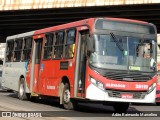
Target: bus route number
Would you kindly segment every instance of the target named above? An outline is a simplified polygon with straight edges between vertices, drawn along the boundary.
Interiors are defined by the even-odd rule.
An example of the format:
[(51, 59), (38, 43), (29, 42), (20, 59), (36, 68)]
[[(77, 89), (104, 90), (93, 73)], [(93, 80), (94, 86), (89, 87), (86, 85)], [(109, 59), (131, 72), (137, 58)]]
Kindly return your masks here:
[(148, 85), (136, 84), (135, 87), (137, 89), (148, 89)]

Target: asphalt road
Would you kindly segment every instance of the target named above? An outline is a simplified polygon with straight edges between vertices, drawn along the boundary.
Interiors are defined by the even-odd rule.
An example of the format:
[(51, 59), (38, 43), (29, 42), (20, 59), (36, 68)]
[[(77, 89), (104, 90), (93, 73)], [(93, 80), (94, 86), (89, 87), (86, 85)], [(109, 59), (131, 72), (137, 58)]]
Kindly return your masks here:
[[(156, 110), (157, 112), (158, 110), (160, 114), (160, 106), (157, 106), (153, 104), (137, 104), (131, 105), (126, 114), (124, 115), (132, 115), (135, 117), (117, 117), (112, 115), (117, 115), (112, 112), (114, 112), (113, 108), (109, 106), (105, 106), (98, 104), (81, 104), (79, 105), (79, 109), (76, 111), (69, 111), (65, 110), (62, 108), (60, 108), (58, 102), (51, 100), (36, 100), (35, 102), (27, 101), (22, 101), (17, 98), (17, 94), (15, 93), (3, 91), (0, 91), (0, 111), (12, 111), (29, 112), (33, 111), (42, 113), (42, 116), (46, 116), (47, 117), (37, 118), (17, 118), (0, 117), (0, 120), (13, 120), (11, 119), (20, 120), (22, 119), (29, 120), (31, 119), (36, 120), (81, 120), (126, 120), (130, 119), (130, 120), (134, 119), (135, 120), (139, 119), (142, 120), (151, 120), (149, 119), (155, 120), (159, 120), (160, 118), (160, 117), (155, 117), (153, 116), (157, 114)], [(140, 112), (146, 113), (145, 111), (150, 111), (149, 113), (152, 117), (136, 117), (136, 114), (140, 115)], [(150, 113), (154, 113), (152, 114), (150, 114)]]

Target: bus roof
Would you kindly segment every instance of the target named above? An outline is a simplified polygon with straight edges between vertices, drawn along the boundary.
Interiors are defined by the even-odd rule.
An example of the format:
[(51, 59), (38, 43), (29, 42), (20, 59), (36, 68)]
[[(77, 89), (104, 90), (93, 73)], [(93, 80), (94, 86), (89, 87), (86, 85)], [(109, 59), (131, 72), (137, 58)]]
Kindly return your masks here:
[(130, 19), (118, 18), (102, 17), (99, 17), (95, 18), (90, 18), (86, 19), (73, 22), (68, 23), (55, 26), (50, 27), (37, 30), (29, 32), (24, 33), (11, 36), (7, 37), (7, 41), (8, 40), (24, 37), (31, 36), (41, 34), (48, 32), (54, 31), (61, 30), (68, 28), (72, 28), (73, 26), (73, 28), (78, 26), (85, 25), (86, 25), (92, 22), (93, 24), (94, 22), (94, 20), (97, 19), (103, 19), (117, 21), (131, 22), (135, 23), (144, 24), (150, 24), (150, 23), (142, 21), (134, 20)]
[(82, 20), (77, 21), (64, 24), (55, 26), (42, 29), (40, 29), (35, 31), (35, 35), (42, 34), (46, 32), (49, 32), (58, 30), (62, 30), (68, 28), (70, 28), (82, 25), (86, 25), (92, 22), (93, 24), (94, 22), (94, 20), (99, 19), (104, 19), (108, 20), (119, 21), (130, 22), (140, 24), (150, 24), (150, 23), (142, 21), (129, 19), (119, 18), (104, 17), (96, 17), (94, 18), (90, 18)]
[(46, 28), (42, 29), (36, 30), (35, 34), (38, 35), (36, 34), (41, 34), (47, 32), (55, 31), (58, 30), (62, 30), (68, 28), (72, 28), (73, 26), (73, 28), (78, 26), (90, 24), (87, 22), (93, 20), (93, 22), (95, 18), (88, 18), (90, 19), (86, 19), (77, 21), (64, 24), (59, 25)]
[(23, 37), (33, 36), (35, 31), (30, 31), (32, 32), (28, 32), (24, 33), (11, 36), (8, 36), (6, 40), (9, 40)]

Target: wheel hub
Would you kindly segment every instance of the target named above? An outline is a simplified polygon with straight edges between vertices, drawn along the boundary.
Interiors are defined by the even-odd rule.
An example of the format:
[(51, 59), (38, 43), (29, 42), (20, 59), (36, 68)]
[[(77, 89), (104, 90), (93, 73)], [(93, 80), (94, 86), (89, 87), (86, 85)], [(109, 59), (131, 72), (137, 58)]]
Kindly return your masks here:
[(23, 96), (24, 90), (23, 84), (21, 84), (20, 86), (20, 90), (19, 93), (20, 91), (20, 96)]
[(69, 90), (65, 90), (64, 95), (64, 101), (65, 103), (69, 103), (70, 101), (70, 91)]

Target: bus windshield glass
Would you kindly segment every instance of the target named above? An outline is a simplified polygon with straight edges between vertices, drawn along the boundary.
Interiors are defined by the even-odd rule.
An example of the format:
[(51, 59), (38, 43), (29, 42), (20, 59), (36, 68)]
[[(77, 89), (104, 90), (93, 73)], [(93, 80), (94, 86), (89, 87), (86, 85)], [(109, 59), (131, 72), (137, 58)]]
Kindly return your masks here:
[(90, 60), (90, 64), (96, 67), (107, 69), (129, 70), (148, 71), (153, 71), (155, 70), (154, 66), (155, 62), (155, 55), (154, 51), (155, 47), (155, 41), (152, 39), (144, 39), (136, 37), (121, 36), (112, 34), (94, 34), (94, 51), (95, 52), (91, 53)]

